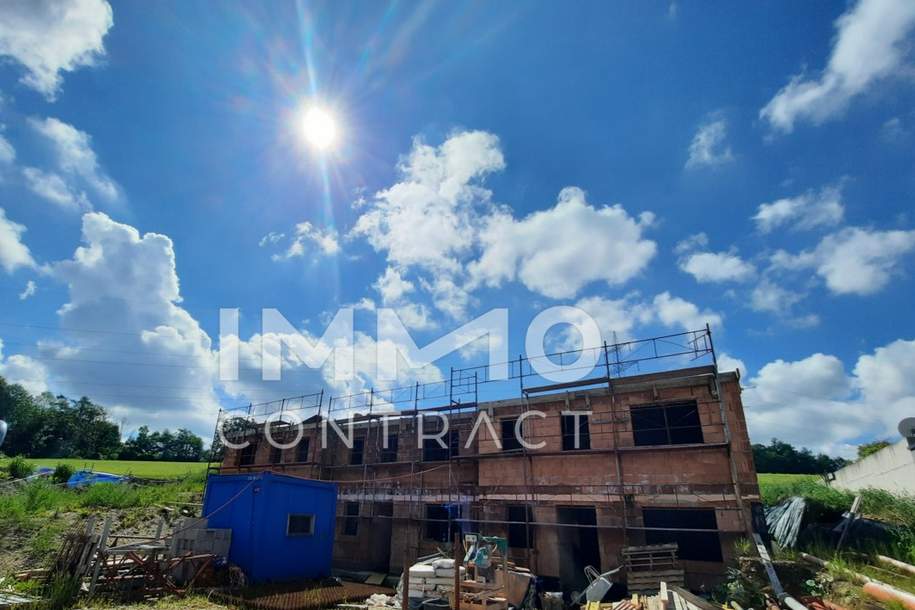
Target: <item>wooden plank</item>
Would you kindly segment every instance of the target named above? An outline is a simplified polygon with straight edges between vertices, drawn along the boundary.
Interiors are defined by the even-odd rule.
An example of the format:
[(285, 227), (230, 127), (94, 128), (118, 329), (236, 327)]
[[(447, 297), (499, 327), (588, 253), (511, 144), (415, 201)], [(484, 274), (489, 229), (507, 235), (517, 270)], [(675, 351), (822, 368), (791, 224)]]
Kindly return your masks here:
[(89, 587), (88, 593), (91, 598), (94, 595), (99, 575), (102, 565), (106, 560), (106, 546), (112, 523), (112, 514), (107, 514), (99, 540), (99, 544), (96, 553), (96, 558), (94, 564), (93, 571)]
[(695, 595), (683, 588), (678, 586), (671, 586), (670, 590), (684, 600), (686, 607), (693, 608), (700, 610), (720, 610), (719, 607), (702, 598)]
[(382, 573), (373, 572), (368, 575), (365, 581), (366, 584), (377, 585), (381, 585), (384, 581), (387, 575)]

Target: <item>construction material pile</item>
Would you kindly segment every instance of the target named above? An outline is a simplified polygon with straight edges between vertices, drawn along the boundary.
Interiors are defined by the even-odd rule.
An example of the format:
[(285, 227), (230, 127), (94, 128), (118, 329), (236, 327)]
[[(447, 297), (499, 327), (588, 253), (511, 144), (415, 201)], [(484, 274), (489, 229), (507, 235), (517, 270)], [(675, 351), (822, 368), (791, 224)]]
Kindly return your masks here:
[[(444, 598), (454, 589), (455, 563), (453, 559), (437, 557), (414, 564), (409, 570), (409, 598)], [(461, 580), (465, 578), (466, 569), (459, 565)]]

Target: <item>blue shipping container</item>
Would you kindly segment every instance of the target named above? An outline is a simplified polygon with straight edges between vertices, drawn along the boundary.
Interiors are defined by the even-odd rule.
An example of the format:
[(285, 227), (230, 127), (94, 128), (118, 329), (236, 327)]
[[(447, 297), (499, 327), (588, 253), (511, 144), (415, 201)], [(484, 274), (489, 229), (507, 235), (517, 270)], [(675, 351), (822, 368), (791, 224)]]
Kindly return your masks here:
[(203, 510), (211, 528), (227, 528), (232, 530), (229, 560), (241, 568), (251, 583), (278, 582), (330, 576), (334, 538), (337, 488), (334, 484), (268, 472), (241, 475), (212, 475), (208, 477)]

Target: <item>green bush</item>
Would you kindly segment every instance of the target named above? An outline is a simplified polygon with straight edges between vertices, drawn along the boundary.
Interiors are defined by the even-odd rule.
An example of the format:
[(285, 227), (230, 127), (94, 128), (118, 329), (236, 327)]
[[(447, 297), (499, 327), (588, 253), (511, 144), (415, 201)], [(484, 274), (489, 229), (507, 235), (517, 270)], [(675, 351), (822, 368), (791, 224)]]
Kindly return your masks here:
[(58, 463), (56, 466), (52, 476), (53, 482), (60, 484), (66, 483), (74, 473), (74, 469), (71, 465), (64, 463)]
[(31, 475), (34, 471), (34, 466), (25, 460), (25, 458), (21, 456), (17, 456), (10, 460), (7, 467), (10, 478), (15, 479), (22, 479)]

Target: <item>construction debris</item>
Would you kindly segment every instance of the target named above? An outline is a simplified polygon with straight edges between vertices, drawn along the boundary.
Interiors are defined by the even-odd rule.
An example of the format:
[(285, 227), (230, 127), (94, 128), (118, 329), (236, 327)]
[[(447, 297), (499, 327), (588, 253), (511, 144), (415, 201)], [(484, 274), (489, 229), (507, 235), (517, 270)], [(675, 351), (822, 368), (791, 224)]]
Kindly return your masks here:
[(803, 520), (806, 508), (806, 502), (803, 497), (795, 496), (774, 507), (766, 510), (766, 523), (770, 533), (782, 548), (793, 548), (796, 544)]
[(14, 593), (4, 592), (0, 592), (0, 609), (3, 609), (27, 606), (36, 602), (37, 600), (33, 598)]
[[(235, 607), (253, 610), (315, 610), (333, 607), (346, 602), (360, 602), (376, 594), (384, 594), (386, 598), (392, 590), (359, 583), (330, 581), (311, 585), (290, 584), (233, 591), (215, 591), (210, 594), (210, 599)], [(364, 603), (353, 604), (347, 603), (347, 607), (368, 608)]]

